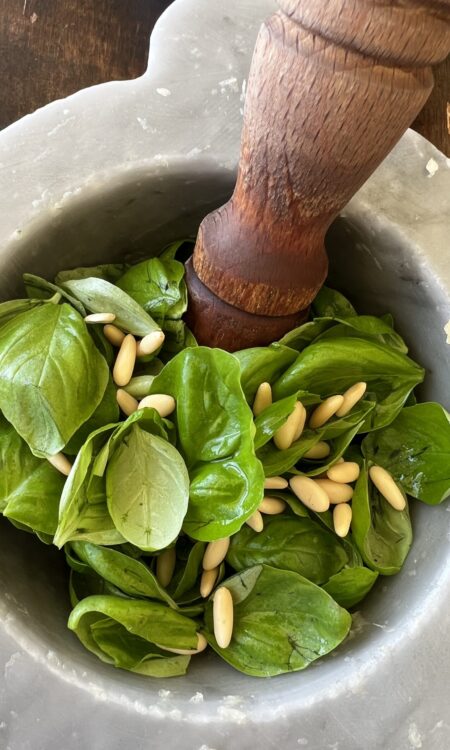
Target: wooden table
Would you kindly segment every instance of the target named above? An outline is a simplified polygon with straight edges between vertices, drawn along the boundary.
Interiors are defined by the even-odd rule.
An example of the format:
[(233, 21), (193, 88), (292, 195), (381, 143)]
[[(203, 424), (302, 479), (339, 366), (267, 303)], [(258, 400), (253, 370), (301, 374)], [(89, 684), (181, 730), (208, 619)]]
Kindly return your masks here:
[[(37, 108), (55, 99), (64, 97), (84, 87), (109, 80), (135, 78), (143, 73), (147, 65), (149, 35), (157, 19), (173, 0), (0, 0), (0, 129)], [(436, 87), (427, 105), (413, 126), (450, 157), (450, 58), (435, 72)]]

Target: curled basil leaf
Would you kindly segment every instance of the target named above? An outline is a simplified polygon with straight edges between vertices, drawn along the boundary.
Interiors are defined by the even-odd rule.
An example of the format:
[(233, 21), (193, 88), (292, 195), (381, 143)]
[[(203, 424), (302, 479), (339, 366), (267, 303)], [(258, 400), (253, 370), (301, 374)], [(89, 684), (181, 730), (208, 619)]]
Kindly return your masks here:
[[(279, 378), (282, 373), (296, 360), (297, 353), (288, 347), (274, 342), (271, 346), (251, 348), (235, 352), (234, 356), (238, 359), (241, 369), (241, 384), (246, 398), (250, 404), (252, 404), (258, 388), (262, 382), (267, 382), (272, 383)], [(304, 386), (299, 386), (298, 390)]]
[(187, 288), (184, 280), (185, 270), (183, 264), (173, 259), (153, 257), (131, 267), (125, 273), (115, 284), (136, 301), (147, 312), (155, 318), (160, 318), (180, 319), (187, 308)]
[(365, 567), (346, 567), (331, 577), (327, 583), (323, 585), (323, 589), (341, 606), (348, 609), (354, 606), (363, 600), (373, 587), (378, 577), (378, 573)]
[(356, 315), (356, 310), (343, 294), (324, 285), (319, 291), (312, 304), (313, 313), (315, 317), (346, 318), (351, 317)]

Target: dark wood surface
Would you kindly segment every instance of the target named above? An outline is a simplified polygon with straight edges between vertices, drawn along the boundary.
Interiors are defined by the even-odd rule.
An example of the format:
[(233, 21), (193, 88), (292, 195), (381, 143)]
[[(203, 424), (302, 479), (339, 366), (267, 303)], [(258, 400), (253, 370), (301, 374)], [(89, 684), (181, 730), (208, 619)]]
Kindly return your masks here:
[[(0, 129), (26, 114), (55, 99), (64, 97), (83, 87), (113, 79), (125, 79), (140, 76), (147, 66), (148, 39), (156, 19), (172, 0), (0, 0)], [(450, 156), (450, 126), (448, 113), (450, 93), (450, 58), (436, 72), (437, 85), (428, 104), (415, 122), (415, 128)]]

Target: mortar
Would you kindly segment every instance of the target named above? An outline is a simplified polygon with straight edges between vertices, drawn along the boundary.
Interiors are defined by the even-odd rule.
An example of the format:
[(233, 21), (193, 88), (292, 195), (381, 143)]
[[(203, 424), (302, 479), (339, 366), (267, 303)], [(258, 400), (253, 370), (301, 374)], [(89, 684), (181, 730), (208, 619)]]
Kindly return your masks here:
[[(309, 750), (411, 750), (442, 750), (450, 745), (446, 688), (450, 649), (446, 636), (450, 622), (450, 559), (448, 549), (448, 514), (445, 507), (428, 508), (413, 503), (414, 546), (400, 575), (382, 579), (361, 607), (351, 637), (335, 653), (303, 672), (265, 680), (241, 676), (212, 654), (193, 662), (187, 677), (156, 681), (116, 670), (97, 661), (66, 628), (69, 604), (63, 556), (2, 521), (0, 525), (0, 659), (5, 673), (0, 688), (0, 747), (11, 750), (152, 748), (214, 750), (282, 747), (287, 750), (304, 746)], [(117, 260), (126, 253), (135, 259), (157, 252), (167, 241), (195, 233), (202, 216), (228, 198), (235, 180), (245, 83), (258, 26), (276, 5), (268, 0), (176, 0), (159, 22), (152, 37), (148, 73), (136, 81), (105, 84), (53, 103), (0, 133), (2, 208), (0, 219), (0, 297), (19, 295), (23, 270), (51, 277), (61, 268)], [(393, 312), (397, 327), (429, 374), (420, 397), (450, 405), (447, 380), (450, 358), (443, 328), (449, 319), (450, 262), (445, 254), (450, 234), (450, 162), (419, 136), (410, 131), (349, 205), (329, 233), (330, 283), (348, 295), (361, 313)], [(432, 157), (439, 168), (432, 177), (425, 167)]]

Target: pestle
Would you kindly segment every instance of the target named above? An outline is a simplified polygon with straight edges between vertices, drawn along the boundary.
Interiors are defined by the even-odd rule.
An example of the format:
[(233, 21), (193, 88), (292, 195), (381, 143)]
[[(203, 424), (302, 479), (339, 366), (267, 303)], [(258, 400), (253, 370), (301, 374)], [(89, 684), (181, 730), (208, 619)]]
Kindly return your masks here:
[(229, 202), (206, 217), (201, 224), (193, 255), (186, 265), (190, 303), (187, 321), (199, 343), (234, 351), (241, 348), (269, 344), (306, 319), (309, 306), (326, 278), (328, 263), (324, 245), (325, 234), (332, 221), (398, 141), (423, 106), (433, 87), (432, 66), (445, 58), (450, 49), (450, 0), (405, 0), (389, 3), (378, 0), (278, 0), (279, 11), (263, 24), (258, 37), (250, 71), (245, 108), (238, 176), (234, 192)]

